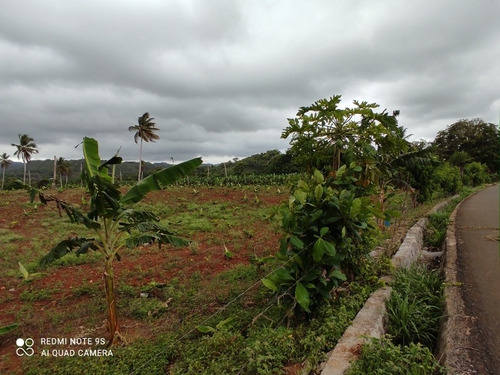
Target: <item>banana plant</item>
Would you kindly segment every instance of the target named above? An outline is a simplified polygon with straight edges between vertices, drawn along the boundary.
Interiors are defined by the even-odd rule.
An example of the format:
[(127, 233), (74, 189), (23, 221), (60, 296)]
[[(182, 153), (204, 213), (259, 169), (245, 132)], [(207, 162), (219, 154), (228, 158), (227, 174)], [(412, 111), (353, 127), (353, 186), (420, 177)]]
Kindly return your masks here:
[(117, 315), (114, 271), (113, 264), (115, 259), (120, 260), (120, 251), (125, 247), (134, 248), (141, 244), (155, 242), (161, 244), (169, 243), (178, 246), (186, 245), (188, 241), (175, 235), (165, 227), (159, 224), (159, 219), (153, 214), (146, 210), (131, 208), (135, 204), (142, 200), (148, 192), (159, 189), (180, 179), (185, 177), (202, 164), (201, 158), (196, 158), (159, 171), (140, 181), (123, 195), (117, 186), (113, 183), (107, 167), (121, 163), (122, 157), (115, 156), (101, 164), (98, 149), (98, 142), (92, 138), (85, 137), (83, 141), (83, 150), (86, 169), (85, 177), (90, 195), (90, 204), (89, 211), (85, 213), (72, 205), (56, 197), (48, 195), (37, 189), (29, 187), (32, 202), (38, 195), (41, 202), (45, 204), (51, 201), (55, 202), (60, 212), (64, 211), (71, 221), (85, 226), (94, 235), (90, 237), (75, 237), (63, 240), (52, 248), (39, 262), (43, 268), (53, 261), (62, 257), (73, 251), (78, 255), (84, 254), (91, 250), (101, 252), (104, 256), (104, 278), (108, 318), (109, 345), (113, 345), (119, 339), (124, 339), (119, 330)]

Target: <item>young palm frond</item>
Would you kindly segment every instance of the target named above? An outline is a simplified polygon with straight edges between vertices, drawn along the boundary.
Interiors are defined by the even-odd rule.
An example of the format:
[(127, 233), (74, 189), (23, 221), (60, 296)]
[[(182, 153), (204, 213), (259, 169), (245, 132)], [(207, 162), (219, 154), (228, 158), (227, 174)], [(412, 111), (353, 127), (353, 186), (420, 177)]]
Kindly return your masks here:
[(134, 132), (135, 130), (134, 139), (136, 144), (140, 139), (139, 172), (138, 177), (138, 181), (142, 180), (141, 179), (142, 171), (142, 144), (143, 140), (147, 142), (153, 142), (160, 138), (155, 132), (161, 130), (155, 127), (155, 122), (153, 122), (154, 118), (151, 118), (148, 111), (138, 118), (138, 124), (133, 126), (129, 126), (129, 131)]

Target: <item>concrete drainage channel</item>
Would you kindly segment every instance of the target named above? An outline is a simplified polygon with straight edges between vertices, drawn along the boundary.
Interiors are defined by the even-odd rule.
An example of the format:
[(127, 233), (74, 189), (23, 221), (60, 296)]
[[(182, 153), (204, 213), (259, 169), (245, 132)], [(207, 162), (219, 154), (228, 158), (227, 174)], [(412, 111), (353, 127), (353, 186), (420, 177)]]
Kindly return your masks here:
[[(351, 324), (346, 330), (334, 349), (329, 355), (329, 359), (322, 366), (322, 375), (342, 375), (358, 357), (362, 346), (368, 337), (379, 338), (385, 334), (385, 325), (387, 319), (386, 308), (386, 302), (389, 298), (393, 289), (389, 286), (385, 286), (374, 292), (368, 299)], [(442, 256), (443, 252), (435, 253), (430, 253), (423, 250), (424, 231), (428, 220), (423, 217), (408, 231), (401, 245), (392, 259), (392, 263), (396, 268), (409, 267), (419, 259), (430, 260), (438, 256)], [(459, 293), (456, 289), (446, 288), (445, 294), (446, 298), (445, 313), (448, 317), (443, 324), (438, 345), (440, 356), (444, 365), (449, 368), (456, 367), (454, 362), (459, 360), (459, 353), (455, 350), (457, 338), (449, 336), (451, 332), (458, 332), (453, 329), (454, 317), (460, 316), (456, 306), (457, 296), (450, 300), (450, 293)], [(456, 247), (452, 244), (455, 240), (453, 224), (447, 233), (445, 274), (447, 285), (455, 285), (456, 281)], [(430, 213), (437, 212), (447, 204), (452, 198), (433, 207)], [(457, 209), (450, 215), (453, 221)], [(448, 254), (451, 245), (453, 254)]]

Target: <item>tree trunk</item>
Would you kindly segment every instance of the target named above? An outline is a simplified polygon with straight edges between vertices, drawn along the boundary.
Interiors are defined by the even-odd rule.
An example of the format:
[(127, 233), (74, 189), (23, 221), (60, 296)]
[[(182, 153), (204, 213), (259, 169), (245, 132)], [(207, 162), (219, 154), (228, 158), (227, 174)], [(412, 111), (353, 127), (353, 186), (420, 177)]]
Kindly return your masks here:
[(56, 186), (56, 179), (57, 163), (57, 158), (58, 157), (54, 156), (53, 174), (52, 188), (55, 188)]
[(139, 164), (139, 168), (138, 181), (142, 180), (141, 179), (142, 165), (142, 139), (141, 137), (140, 148), (140, 153)]
[(104, 276), (105, 284), (106, 299), (108, 310), (108, 322), (107, 324), (108, 328), (109, 338), (108, 347), (114, 344), (117, 337), (118, 330), (118, 325), (116, 305), (116, 298), (114, 286), (114, 279), (113, 258), (106, 259), (106, 261)]

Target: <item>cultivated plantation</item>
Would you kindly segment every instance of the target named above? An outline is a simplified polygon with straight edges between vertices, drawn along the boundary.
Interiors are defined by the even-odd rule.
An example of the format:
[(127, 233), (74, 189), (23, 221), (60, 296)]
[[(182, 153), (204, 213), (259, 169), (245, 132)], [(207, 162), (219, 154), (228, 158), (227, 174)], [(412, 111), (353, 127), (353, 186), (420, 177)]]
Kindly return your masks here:
[[(276, 221), (270, 218), (276, 205), (288, 197), (278, 187), (250, 186), (237, 188), (176, 186), (152, 193), (140, 204), (153, 212), (174, 231), (190, 239), (189, 245), (181, 247), (143, 243), (136, 248), (124, 250), (115, 265), (118, 314), (122, 335), (132, 345), (139, 339), (153, 342), (166, 333), (177, 337), (181, 331), (193, 328), (205, 318), (218, 311), (240, 292), (251, 286), (263, 271), (264, 259), (275, 253), (278, 240)], [(82, 337), (108, 338), (102, 264), (102, 255), (97, 252), (81, 256), (67, 255), (43, 270), (37, 263), (61, 238), (60, 234), (83, 234), (80, 227), (59, 216), (57, 206), (46, 206), (39, 203), (31, 204), (25, 191), (2, 193), (1, 245), (2, 255), (1, 285), (2, 289), (0, 322), (4, 325), (10, 322), (19, 322), (16, 336), (33, 338), (37, 343), (46, 338), (70, 339)], [(84, 189), (68, 189), (58, 195), (61, 199), (83, 209), (90, 198)], [(17, 357), (11, 345), (2, 336), (2, 366), (11, 370), (27, 358)], [(245, 296), (245, 301), (238, 301), (236, 305), (247, 304), (247, 313), (252, 310), (262, 297), (256, 296), (258, 287)], [(56, 344), (45, 346), (55, 349), (68, 348), (59, 340)], [(18, 261), (26, 268), (28, 275), (24, 279), (19, 269)], [(200, 332), (196, 330), (189, 335), (200, 336)], [(217, 318), (203, 325), (216, 324)]]

